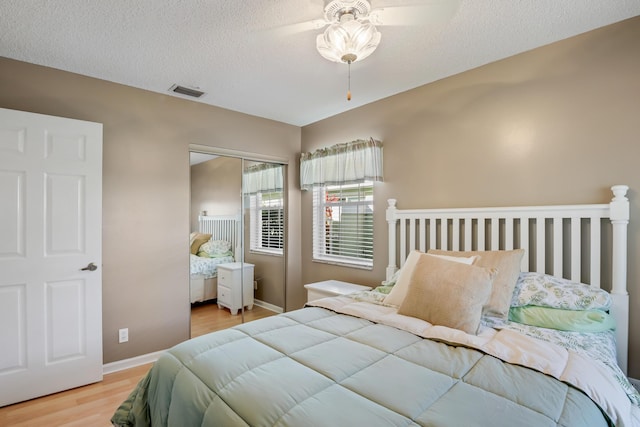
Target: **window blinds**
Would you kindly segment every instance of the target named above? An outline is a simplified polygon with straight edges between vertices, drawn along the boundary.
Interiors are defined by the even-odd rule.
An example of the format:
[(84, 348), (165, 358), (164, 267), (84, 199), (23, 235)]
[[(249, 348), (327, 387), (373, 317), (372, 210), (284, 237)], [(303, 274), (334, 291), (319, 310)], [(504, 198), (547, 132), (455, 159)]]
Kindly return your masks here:
[(313, 192), (314, 202), (313, 225), (314, 234), (313, 245), (313, 260), (333, 263), (354, 265), (364, 267), (372, 267), (373, 259), (373, 182), (340, 186), (314, 187)]

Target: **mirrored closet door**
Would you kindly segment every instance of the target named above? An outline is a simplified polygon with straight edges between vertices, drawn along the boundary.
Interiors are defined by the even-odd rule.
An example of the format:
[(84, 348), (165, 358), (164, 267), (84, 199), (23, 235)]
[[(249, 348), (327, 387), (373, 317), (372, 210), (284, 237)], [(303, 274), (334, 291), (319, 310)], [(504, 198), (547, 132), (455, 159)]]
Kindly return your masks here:
[(285, 311), (286, 203), (286, 164), (207, 151), (194, 151), (190, 153), (191, 194), (190, 211), (190, 271), (189, 289), (191, 308), (191, 337), (256, 319)]

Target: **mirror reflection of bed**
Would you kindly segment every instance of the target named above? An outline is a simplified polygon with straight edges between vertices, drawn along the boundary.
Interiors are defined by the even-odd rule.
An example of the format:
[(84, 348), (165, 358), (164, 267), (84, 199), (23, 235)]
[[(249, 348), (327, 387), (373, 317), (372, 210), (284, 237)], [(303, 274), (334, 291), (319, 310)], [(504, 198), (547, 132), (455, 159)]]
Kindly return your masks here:
[[(256, 245), (250, 240), (254, 231), (251, 221), (256, 221), (256, 213), (266, 215), (255, 209), (255, 191), (251, 194), (243, 189), (243, 170), (264, 169), (265, 165), (235, 157), (221, 156), (191, 152), (190, 252), (190, 267), (189, 294), (191, 306), (191, 338), (248, 321), (284, 312), (284, 263), (282, 235), (274, 252), (261, 253), (251, 250)], [(244, 306), (240, 306), (238, 298), (230, 305), (227, 291), (228, 281), (232, 281), (238, 291), (240, 285), (245, 291), (243, 298)], [(222, 284), (222, 296), (218, 296), (219, 264), (224, 275), (229, 274)], [(234, 275), (242, 269), (245, 285), (241, 286)], [(277, 217), (282, 220), (282, 208)], [(280, 196), (284, 193), (280, 188)]]

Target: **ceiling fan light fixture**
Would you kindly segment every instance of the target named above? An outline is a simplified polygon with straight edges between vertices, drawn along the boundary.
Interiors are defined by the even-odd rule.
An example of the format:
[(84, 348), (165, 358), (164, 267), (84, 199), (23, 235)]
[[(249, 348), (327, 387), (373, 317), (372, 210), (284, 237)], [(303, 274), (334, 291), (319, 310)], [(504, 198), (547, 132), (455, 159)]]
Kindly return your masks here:
[[(374, 25), (367, 21), (359, 21), (350, 13), (345, 13), (340, 17), (339, 21), (332, 24), (321, 34), (317, 36), (316, 45), (318, 52), (326, 59), (336, 62), (355, 62), (366, 58), (376, 49), (380, 42), (381, 36)], [(352, 60), (345, 59), (350, 57)]]
[(366, 0), (333, 0), (325, 8), (325, 19), (329, 24), (325, 31), (316, 37), (316, 47), (318, 51), (325, 59), (335, 62), (348, 64), (348, 79), (347, 100), (351, 101), (351, 64), (364, 59), (374, 52), (381, 40), (381, 35), (370, 21), (369, 16), (371, 9), (370, 3)]

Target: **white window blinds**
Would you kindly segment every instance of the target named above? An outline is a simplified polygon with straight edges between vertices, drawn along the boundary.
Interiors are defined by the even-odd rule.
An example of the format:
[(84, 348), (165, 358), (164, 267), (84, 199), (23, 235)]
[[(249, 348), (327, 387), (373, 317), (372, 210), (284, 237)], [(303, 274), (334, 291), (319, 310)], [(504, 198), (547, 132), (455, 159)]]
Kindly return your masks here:
[(273, 192), (269, 193), (259, 193), (250, 195), (250, 250), (275, 254), (282, 254), (283, 250), (284, 210), (282, 192)]
[(283, 165), (277, 164), (261, 163), (247, 168), (243, 175), (244, 181), (243, 186), (245, 194), (248, 198), (248, 205), (250, 209), (250, 251), (268, 253), (278, 255), (283, 254), (284, 238), (284, 195), (283, 191), (284, 175)]
[(314, 201), (313, 220), (313, 259), (317, 261), (371, 268), (373, 263), (373, 182), (364, 183), (321, 187), (314, 187), (313, 194)]

